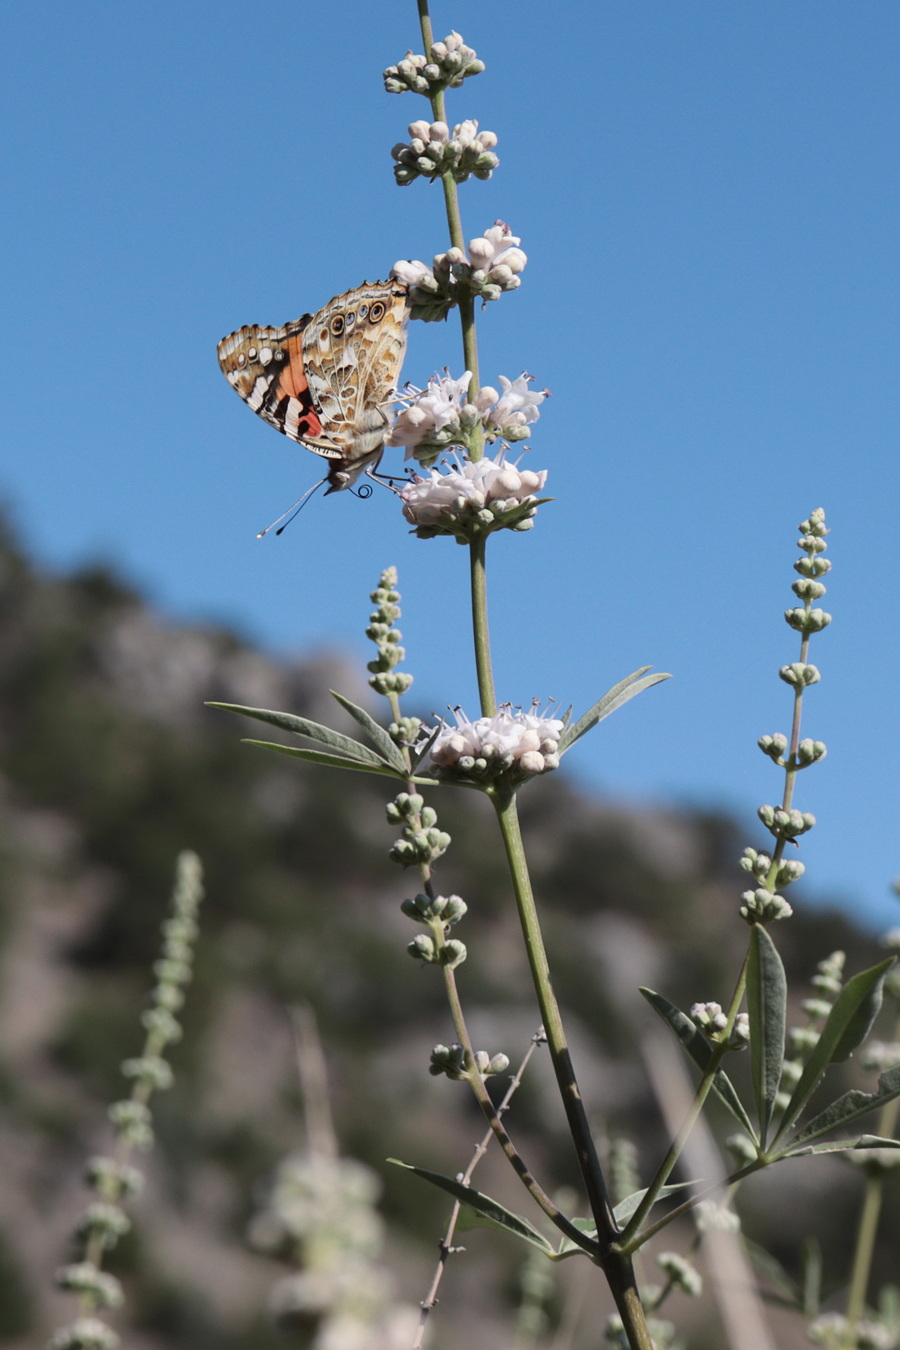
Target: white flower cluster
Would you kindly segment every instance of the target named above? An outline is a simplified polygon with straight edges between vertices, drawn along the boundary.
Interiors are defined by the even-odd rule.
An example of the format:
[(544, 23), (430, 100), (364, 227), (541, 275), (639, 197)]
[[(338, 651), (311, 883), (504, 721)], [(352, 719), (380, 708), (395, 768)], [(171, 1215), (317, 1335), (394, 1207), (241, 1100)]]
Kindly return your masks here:
[(483, 386), (470, 403), (467, 396), (472, 373), (467, 371), (457, 380), (448, 375), (432, 377), (424, 390), (409, 385), (398, 401), (405, 404), (385, 440), (387, 446), (405, 446), (407, 459), (416, 458), (428, 466), (442, 449), (451, 444), (466, 444), (468, 434), (480, 421), (487, 441), (501, 437), (511, 442), (523, 440), (528, 434), (528, 427), (540, 419), (539, 406), (549, 394), (549, 390), (531, 391), (528, 386), (533, 377), (524, 373), (512, 381), (504, 376), (499, 377), (502, 393), (490, 386)]
[(534, 377), (524, 372), (514, 381), (499, 375), (502, 394), (492, 387), (483, 385), (473, 402), (481, 414), (487, 438), (492, 440), (499, 436), (512, 442), (524, 439), (528, 434), (527, 428), (539, 419), (539, 406), (549, 394), (549, 390), (533, 391), (527, 387)]
[(408, 52), (405, 59), (383, 71), (386, 91), (396, 93), (411, 91), (430, 97), (440, 90), (450, 87), (459, 87), (465, 78), (481, 73), (485, 68), (474, 50), (465, 44), (460, 34), (454, 31), (444, 39), (430, 46), (428, 56)]
[(520, 247), (521, 238), (513, 235), (508, 225), (499, 219), (480, 236), (470, 241), (467, 251), (455, 247), (435, 256), (431, 267), (419, 260), (398, 260), (392, 269), (391, 278), (408, 286), (412, 317), (432, 321), (444, 318), (463, 290), (487, 302), (498, 299), (501, 293), (519, 288), (527, 256)]
[[(455, 726), (442, 721), (438, 735), (430, 753), (432, 762), (437, 769), (481, 781), (490, 779), (505, 771), (518, 778), (526, 778), (557, 768), (559, 763), (558, 743), (564, 724), (562, 720), (541, 715), (535, 703), (533, 711), (527, 713), (504, 704), (493, 716), (469, 721), (461, 710), (454, 710)], [(434, 734), (434, 729), (423, 728), (423, 740)]]
[(424, 390), (408, 384), (407, 391), (398, 400), (406, 405), (398, 415), (385, 440), (388, 447), (405, 446), (407, 459), (416, 457), (420, 449), (431, 455), (464, 437), (464, 431), (472, 428), (478, 420), (477, 410), (467, 402), (467, 394), (472, 372), (465, 371), (459, 379), (453, 379), (448, 372), (442, 377), (432, 376)]
[(505, 447), (495, 459), (486, 457), (474, 462), (460, 455), (453, 456), (453, 467), (448, 466), (444, 472), (432, 467), (427, 477), (417, 477), (401, 490), (404, 518), (413, 525), (419, 538), (430, 538), (439, 535), (452, 535), (461, 543), (502, 528), (526, 531), (533, 527), (533, 519), (540, 501), (537, 496), (546, 482), (547, 470), (531, 471), (506, 462)]
[(472, 175), (480, 179), (489, 179), (500, 161), (493, 151), (498, 139), (495, 133), (487, 131), (479, 132), (477, 121), (467, 120), (453, 127), (452, 133), (446, 123), (420, 120), (409, 125), (410, 143), (397, 143), (390, 153), (396, 162), (394, 172), (397, 185), (406, 186), (420, 176), (433, 179), (449, 172), (457, 183), (465, 181)]

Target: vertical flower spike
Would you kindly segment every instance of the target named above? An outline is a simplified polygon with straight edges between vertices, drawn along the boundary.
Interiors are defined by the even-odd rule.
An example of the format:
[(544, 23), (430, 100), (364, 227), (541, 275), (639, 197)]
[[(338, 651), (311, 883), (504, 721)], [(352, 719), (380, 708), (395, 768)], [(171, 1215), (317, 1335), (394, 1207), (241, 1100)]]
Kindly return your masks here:
[(401, 614), (399, 603), (401, 597), (396, 589), (397, 573), (395, 568), (391, 567), (382, 572), (378, 588), (371, 593), (371, 599), (377, 606), (370, 619), (366, 634), (375, 644), (378, 650), (378, 656), (366, 666), (370, 672), (369, 685), (383, 696), (393, 695), (398, 696), (406, 692), (413, 682), (414, 676), (396, 671), (395, 667), (405, 659), (405, 650), (400, 644), (402, 635), (394, 625)]
[(118, 1280), (101, 1270), (104, 1252), (112, 1249), (131, 1226), (121, 1202), (138, 1194), (143, 1176), (127, 1162), (133, 1148), (148, 1150), (154, 1142), (148, 1101), (153, 1092), (171, 1086), (171, 1068), (163, 1056), (164, 1047), (180, 1039), (181, 1029), (175, 1015), (184, 1002), (184, 989), (191, 980), (193, 953), (198, 931), (196, 917), (203, 893), (201, 865), (196, 855), (186, 851), (178, 857), (170, 917), (162, 925), (164, 940), (161, 957), (154, 967), (158, 981), (142, 1019), (147, 1034), (141, 1056), (124, 1061), (122, 1072), (132, 1083), (131, 1096), (110, 1106), (109, 1113), (117, 1134), (116, 1156), (92, 1158), (87, 1171), (87, 1182), (99, 1199), (88, 1206), (75, 1233), (82, 1258), (57, 1272), (56, 1285), (78, 1295), (81, 1316), (57, 1331), (50, 1343), (54, 1350), (114, 1350), (120, 1338), (94, 1314), (122, 1303), (122, 1292)]
[(764, 735), (757, 741), (762, 752), (785, 771), (784, 793), (780, 806), (765, 804), (758, 809), (758, 817), (776, 841), (772, 855), (749, 848), (744, 851), (740, 864), (757, 882), (755, 889), (743, 892), (740, 914), (750, 924), (765, 924), (790, 916), (793, 908), (777, 891), (795, 881), (805, 871), (801, 862), (783, 859), (786, 847), (815, 826), (815, 816), (792, 806), (796, 774), (825, 758), (826, 744), (799, 736), (804, 691), (820, 680), (819, 670), (807, 661), (810, 638), (830, 624), (831, 615), (813, 606), (827, 591), (821, 578), (827, 575), (832, 564), (823, 556), (827, 548), (824, 510), (816, 509), (799, 527), (801, 538), (798, 545), (804, 556), (793, 565), (800, 578), (791, 587), (803, 605), (785, 612), (786, 623), (801, 635), (799, 660), (781, 667), (779, 677), (795, 691), (791, 737), (778, 733)]

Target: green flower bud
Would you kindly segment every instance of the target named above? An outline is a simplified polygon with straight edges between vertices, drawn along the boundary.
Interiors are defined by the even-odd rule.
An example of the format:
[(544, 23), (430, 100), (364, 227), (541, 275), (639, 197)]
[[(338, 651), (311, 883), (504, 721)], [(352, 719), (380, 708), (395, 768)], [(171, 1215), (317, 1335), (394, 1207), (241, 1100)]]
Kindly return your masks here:
[(819, 1040), (819, 1032), (813, 1027), (791, 1027), (789, 1033), (789, 1038), (792, 1049), (797, 1055), (805, 1055), (815, 1048)]
[(436, 963), (439, 959), (438, 948), (434, 939), (426, 934), (418, 934), (407, 947), (408, 954), (415, 959), (428, 963)]
[(53, 1336), (49, 1344), (49, 1350), (116, 1350), (120, 1342), (118, 1335), (110, 1328), (96, 1318), (82, 1317), (59, 1329)]
[(138, 1169), (104, 1156), (95, 1156), (89, 1160), (86, 1169), (86, 1182), (92, 1189), (108, 1196), (132, 1198), (139, 1194), (143, 1184), (143, 1175)]
[(760, 749), (777, 763), (781, 763), (788, 746), (788, 740), (783, 734), (777, 733), (773, 735), (765, 735), (759, 738), (757, 743)]
[(790, 860), (781, 862), (778, 867), (774, 883), (776, 887), (785, 887), (802, 876), (806, 869), (802, 862)]
[(831, 1011), (831, 1003), (822, 999), (814, 998), (809, 998), (801, 1001), (801, 1009), (806, 1015), (812, 1019), (825, 1019)]
[(818, 670), (814, 665), (797, 662), (782, 667), (779, 671), (779, 676), (782, 680), (796, 688), (803, 688), (818, 682), (821, 678)]
[(119, 1206), (106, 1202), (97, 1202), (88, 1206), (78, 1226), (78, 1236), (83, 1240), (90, 1240), (96, 1238), (104, 1249), (109, 1250), (115, 1247), (119, 1239), (131, 1229), (131, 1221), (126, 1213)]
[(467, 952), (465, 945), (457, 939), (449, 939), (444, 944), (440, 952), (439, 960), (442, 965), (451, 969), (455, 968), (466, 960)]
[(821, 609), (813, 609), (809, 610), (798, 608), (785, 611), (785, 621), (794, 629), (804, 634), (811, 634), (821, 631), (830, 624), (832, 616)]
[(160, 1057), (152, 1055), (127, 1059), (121, 1064), (121, 1073), (127, 1078), (133, 1079), (156, 1090), (165, 1090), (171, 1087), (173, 1082), (173, 1075), (170, 1065)]
[(798, 767), (805, 767), (824, 758), (827, 752), (824, 742), (813, 740), (805, 737), (798, 745), (797, 754), (797, 761)]
[(739, 911), (742, 917), (749, 923), (758, 923), (765, 924), (789, 917), (793, 911), (791, 906), (783, 897), (764, 888), (758, 888), (757, 890), (744, 892), (741, 897), (744, 902)]
[(181, 1026), (168, 1010), (162, 1007), (156, 1006), (145, 1011), (141, 1017), (141, 1022), (145, 1029), (154, 1033), (166, 1043), (176, 1042), (181, 1039), (182, 1033)]
[(114, 1276), (99, 1270), (93, 1263), (85, 1261), (63, 1267), (56, 1272), (55, 1281), (57, 1287), (85, 1296), (90, 1296), (96, 1305), (102, 1307), (119, 1307), (124, 1300), (120, 1282)]
[(820, 599), (826, 594), (827, 589), (825, 585), (813, 579), (804, 578), (793, 583), (791, 588), (799, 599), (812, 601)]
[(149, 1108), (142, 1103), (127, 1099), (113, 1103), (108, 1109), (108, 1115), (115, 1128), (118, 1135), (135, 1147), (145, 1151), (151, 1149), (153, 1142), (153, 1133), (150, 1122), (151, 1116)]

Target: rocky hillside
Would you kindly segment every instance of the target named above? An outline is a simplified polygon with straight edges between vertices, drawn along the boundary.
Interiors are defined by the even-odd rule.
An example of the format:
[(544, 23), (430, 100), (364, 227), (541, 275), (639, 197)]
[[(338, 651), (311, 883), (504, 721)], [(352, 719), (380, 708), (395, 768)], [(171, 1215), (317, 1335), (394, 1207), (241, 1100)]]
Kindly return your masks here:
[[(306, 1342), (302, 1328), (287, 1342), (271, 1329), (265, 1306), (277, 1265), (247, 1246), (247, 1230), (265, 1182), (280, 1158), (304, 1144), (303, 1114), (287, 1009), (302, 1001), (315, 1009), (326, 1051), (334, 1116), (342, 1151), (368, 1163), (383, 1176), (389, 1263), (403, 1298), (421, 1299), (447, 1207), (417, 1181), (383, 1164), (389, 1154), (452, 1174), (463, 1167), (481, 1126), (461, 1086), (427, 1075), (430, 1046), (453, 1038), (437, 977), (404, 954), (414, 930), (399, 910), (406, 878), (388, 861), (383, 782), (319, 769), (241, 745), (238, 720), (203, 707), (211, 699), (287, 709), (340, 725), (328, 686), (365, 700), (361, 677), (322, 659), (276, 664), (223, 631), (175, 626), (102, 568), (62, 578), (40, 575), (8, 534), (0, 542), (0, 1150), (0, 1344), (33, 1348), (73, 1312), (67, 1300), (49, 1292), (51, 1272), (68, 1257), (67, 1235), (86, 1200), (80, 1177), (86, 1158), (110, 1146), (104, 1106), (121, 1092), (118, 1064), (140, 1045), (139, 1015), (151, 978), (176, 853), (189, 846), (203, 858), (207, 886), (195, 983), (189, 994), (183, 1042), (175, 1048), (176, 1088), (157, 1099), (158, 1136), (134, 1230), (111, 1263), (126, 1285), (127, 1309), (117, 1317), (125, 1345), (152, 1350), (255, 1350)], [(652, 1166), (658, 1141), (658, 1108), (632, 1052), (648, 1016), (634, 988), (648, 982), (679, 1001), (727, 997), (741, 954), (739, 838), (732, 823), (713, 813), (639, 812), (572, 791), (561, 774), (530, 786), (522, 796), (524, 825), (583, 1087), (598, 1124), (635, 1133), (644, 1166)], [(436, 805), (455, 842), (441, 865), (440, 888), (466, 897), (469, 960), (459, 975), (477, 1045), (520, 1058), (537, 1023), (489, 816), (472, 794), (444, 794)], [(478, 1231), (447, 1277), (434, 1347), (507, 1346), (519, 1257), (500, 1236)], [(545, 1063), (536, 1064), (510, 1116), (528, 1159), (554, 1186), (576, 1180)], [(797, 979), (836, 946), (848, 951), (850, 968), (871, 963), (873, 951), (836, 915), (799, 915), (777, 935)], [(788, 1262), (812, 1222), (831, 1256), (837, 1249), (834, 1219), (812, 1216), (820, 1180), (797, 1168), (791, 1220), (779, 1229), (779, 1252)], [(487, 1160), (479, 1184), (528, 1211), (503, 1167)], [(749, 1204), (748, 1224), (763, 1232), (766, 1206)], [(716, 1333), (699, 1331), (691, 1346), (716, 1345)]]

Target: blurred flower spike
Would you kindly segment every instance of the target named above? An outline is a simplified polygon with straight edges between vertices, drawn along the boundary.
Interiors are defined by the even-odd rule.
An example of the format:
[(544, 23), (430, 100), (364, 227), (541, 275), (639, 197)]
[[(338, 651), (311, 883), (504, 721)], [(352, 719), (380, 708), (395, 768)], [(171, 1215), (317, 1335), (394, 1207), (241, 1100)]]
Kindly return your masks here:
[(486, 457), (474, 463), (464, 455), (456, 454), (444, 472), (436, 468), (430, 469), (427, 477), (416, 477), (402, 489), (403, 513), (419, 538), (430, 538), (440, 535), (451, 535), (462, 544), (502, 528), (524, 531), (532, 529), (537, 506), (550, 499), (535, 495), (543, 488), (548, 472), (524, 470), (506, 461), (506, 446), (494, 459)]
[[(508, 783), (520, 783), (559, 766), (559, 739), (565, 722), (538, 712), (536, 703), (528, 713), (507, 703), (493, 715), (470, 721), (460, 709), (454, 710), (455, 725), (442, 721), (430, 753), (432, 765), (441, 776), (461, 779), (486, 785), (505, 777)], [(433, 736), (435, 729), (425, 727), (421, 733), (423, 742)]]
[(431, 267), (419, 260), (400, 260), (394, 264), (390, 277), (408, 287), (411, 318), (432, 321), (442, 320), (464, 291), (485, 301), (497, 300), (503, 292), (516, 289), (521, 283), (521, 274), (527, 263), (527, 256), (520, 246), (521, 238), (513, 235), (505, 222), (498, 220), (480, 236), (470, 241), (466, 251), (455, 247), (435, 256)]

